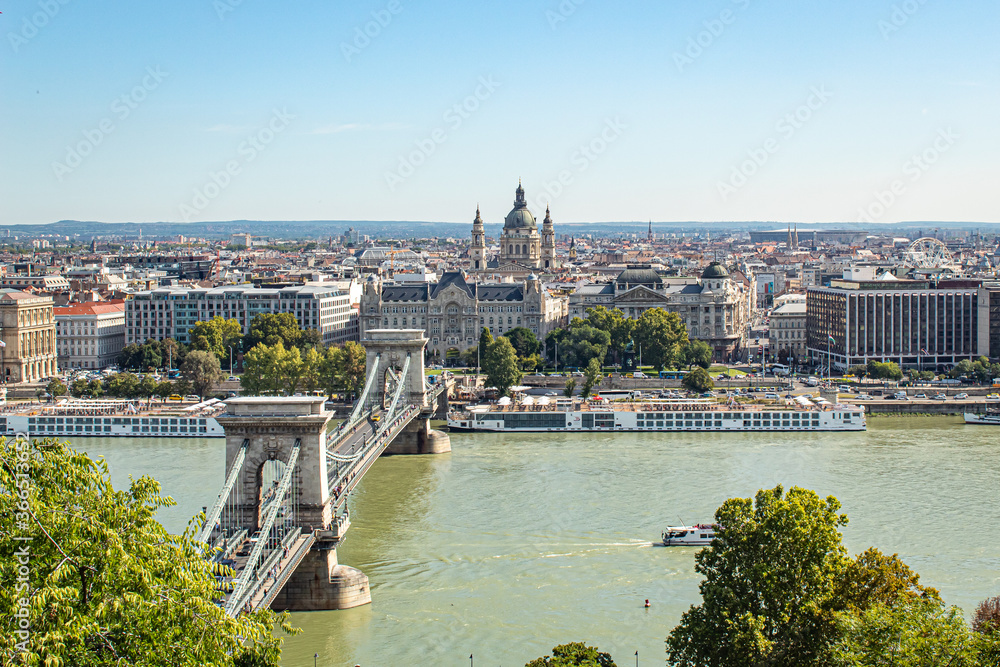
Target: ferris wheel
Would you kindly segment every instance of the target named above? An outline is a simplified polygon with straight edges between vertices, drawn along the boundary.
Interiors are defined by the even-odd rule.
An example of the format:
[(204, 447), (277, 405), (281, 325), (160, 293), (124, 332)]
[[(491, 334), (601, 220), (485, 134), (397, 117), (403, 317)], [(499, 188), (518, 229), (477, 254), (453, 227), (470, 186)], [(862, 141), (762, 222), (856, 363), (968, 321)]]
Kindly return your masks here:
[(928, 237), (924, 237), (913, 241), (904, 252), (903, 258), (905, 266), (917, 268), (939, 268), (951, 266), (955, 263), (951, 254), (944, 243), (937, 239)]

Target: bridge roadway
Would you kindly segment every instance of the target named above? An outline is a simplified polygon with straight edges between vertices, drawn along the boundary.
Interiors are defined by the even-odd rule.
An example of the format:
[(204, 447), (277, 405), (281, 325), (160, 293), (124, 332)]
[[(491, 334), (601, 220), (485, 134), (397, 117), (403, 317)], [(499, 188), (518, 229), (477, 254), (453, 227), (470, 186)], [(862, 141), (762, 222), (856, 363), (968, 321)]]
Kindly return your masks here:
[[(229, 541), (218, 539), (214, 546), (220, 547), (213, 557), (214, 562), (229, 565), (233, 571), (232, 576), (220, 576), (220, 587), (226, 594), (222, 604), (234, 614), (258, 609), (270, 605), (311, 549), (321, 541), (324, 549), (336, 548), (350, 524), (346, 507), (347, 498), (366, 472), (391, 443), (416, 417), (428, 417), (433, 408), (397, 404), (401, 391), (397, 391), (388, 411), (377, 408), (367, 410), (356, 416), (356, 423), (345, 430), (342, 425), (328, 433), (326, 440), (328, 487), (333, 518), (331, 529), (320, 535), (291, 525), (293, 517), (293, 494), (280, 490), (262, 503), (260, 515), (264, 516), (275, 503), (279, 503), (276, 521), (266, 535), (260, 532), (250, 535), (244, 530)], [(263, 554), (251, 573), (246, 570), (258, 540), (268, 540)], [(425, 388), (431, 407), (445, 387), (443, 383), (439, 386)]]

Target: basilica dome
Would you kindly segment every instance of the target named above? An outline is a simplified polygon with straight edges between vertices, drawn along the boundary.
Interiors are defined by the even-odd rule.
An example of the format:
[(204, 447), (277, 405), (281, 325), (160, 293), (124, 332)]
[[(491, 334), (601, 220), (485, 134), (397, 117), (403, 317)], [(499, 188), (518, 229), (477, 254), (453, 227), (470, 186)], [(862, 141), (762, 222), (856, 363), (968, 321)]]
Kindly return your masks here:
[(514, 203), (514, 207), (506, 217), (504, 225), (504, 231), (527, 230), (536, 230), (537, 226), (533, 215), (528, 211), (523, 188), (519, 183), (516, 193), (516, 198)]

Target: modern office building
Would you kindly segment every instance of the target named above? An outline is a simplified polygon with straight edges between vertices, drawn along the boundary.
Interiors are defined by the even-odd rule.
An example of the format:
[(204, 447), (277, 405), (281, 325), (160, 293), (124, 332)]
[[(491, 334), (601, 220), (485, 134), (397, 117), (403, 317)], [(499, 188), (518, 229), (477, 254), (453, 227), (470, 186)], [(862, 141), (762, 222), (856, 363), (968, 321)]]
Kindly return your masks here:
[(271, 289), (244, 285), (204, 288), (166, 287), (138, 293), (126, 302), (126, 343), (142, 342), (150, 338), (160, 340), (170, 337), (182, 343), (190, 343), (189, 331), (197, 321), (207, 321), (216, 316), (239, 321), (245, 332), (249, 331), (250, 323), (255, 316), (267, 313), (294, 313), (301, 329), (318, 329), (327, 345), (359, 340), (358, 311), (351, 304), (350, 294), (327, 282), (309, 282), (302, 285)]
[(115, 364), (125, 344), (125, 300), (116, 300), (61, 306), (53, 309), (56, 324), (58, 363), (61, 368), (101, 369)]
[(807, 293), (807, 346), (812, 359), (842, 369), (871, 360), (897, 362), (901, 367), (931, 370), (948, 368), (963, 359), (972, 359), (989, 354), (989, 309), (980, 307), (980, 280), (898, 280), (886, 274), (879, 280), (833, 280), (829, 287), (810, 288)]

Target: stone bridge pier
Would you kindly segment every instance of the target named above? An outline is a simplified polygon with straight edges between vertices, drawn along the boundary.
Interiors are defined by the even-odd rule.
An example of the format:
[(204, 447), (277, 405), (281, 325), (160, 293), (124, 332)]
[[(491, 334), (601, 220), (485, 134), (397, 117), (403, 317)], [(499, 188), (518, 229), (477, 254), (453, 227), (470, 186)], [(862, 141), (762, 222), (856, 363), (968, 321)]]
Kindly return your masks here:
[(312, 546), (272, 604), (273, 609), (297, 611), (344, 609), (371, 602), (368, 577), (360, 570), (337, 563), (337, 532), (328, 483), (326, 436), (331, 413), (324, 410), (325, 399), (321, 397), (240, 397), (227, 400), (227, 412), (217, 418), (225, 430), (227, 470), (231, 468), (245, 441), (250, 441), (237, 485), (237, 511), (225, 518), (234, 525), (222, 527), (245, 527), (252, 535), (260, 526), (264, 466), (271, 461), (287, 461), (296, 441), (300, 442), (298, 458), (293, 475), (292, 524), (315, 536)]
[[(398, 372), (402, 370), (408, 355), (410, 360), (407, 376), (403, 380), (405, 386), (400, 400), (406, 404), (419, 406), (421, 413), (387, 447), (386, 454), (438, 454), (452, 451), (448, 434), (430, 428), (430, 419), (435, 416), (441, 418), (447, 414), (447, 389), (435, 401), (429, 400), (425, 387), (424, 353), (428, 340), (420, 329), (376, 329), (367, 331), (367, 337), (361, 341), (367, 352), (367, 368), (372, 369), (378, 357), (378, 363), (376, 381), (384, 386), (388, 368)], [(383, 392), (376, 392), (376, 400), (382, 400)]]

